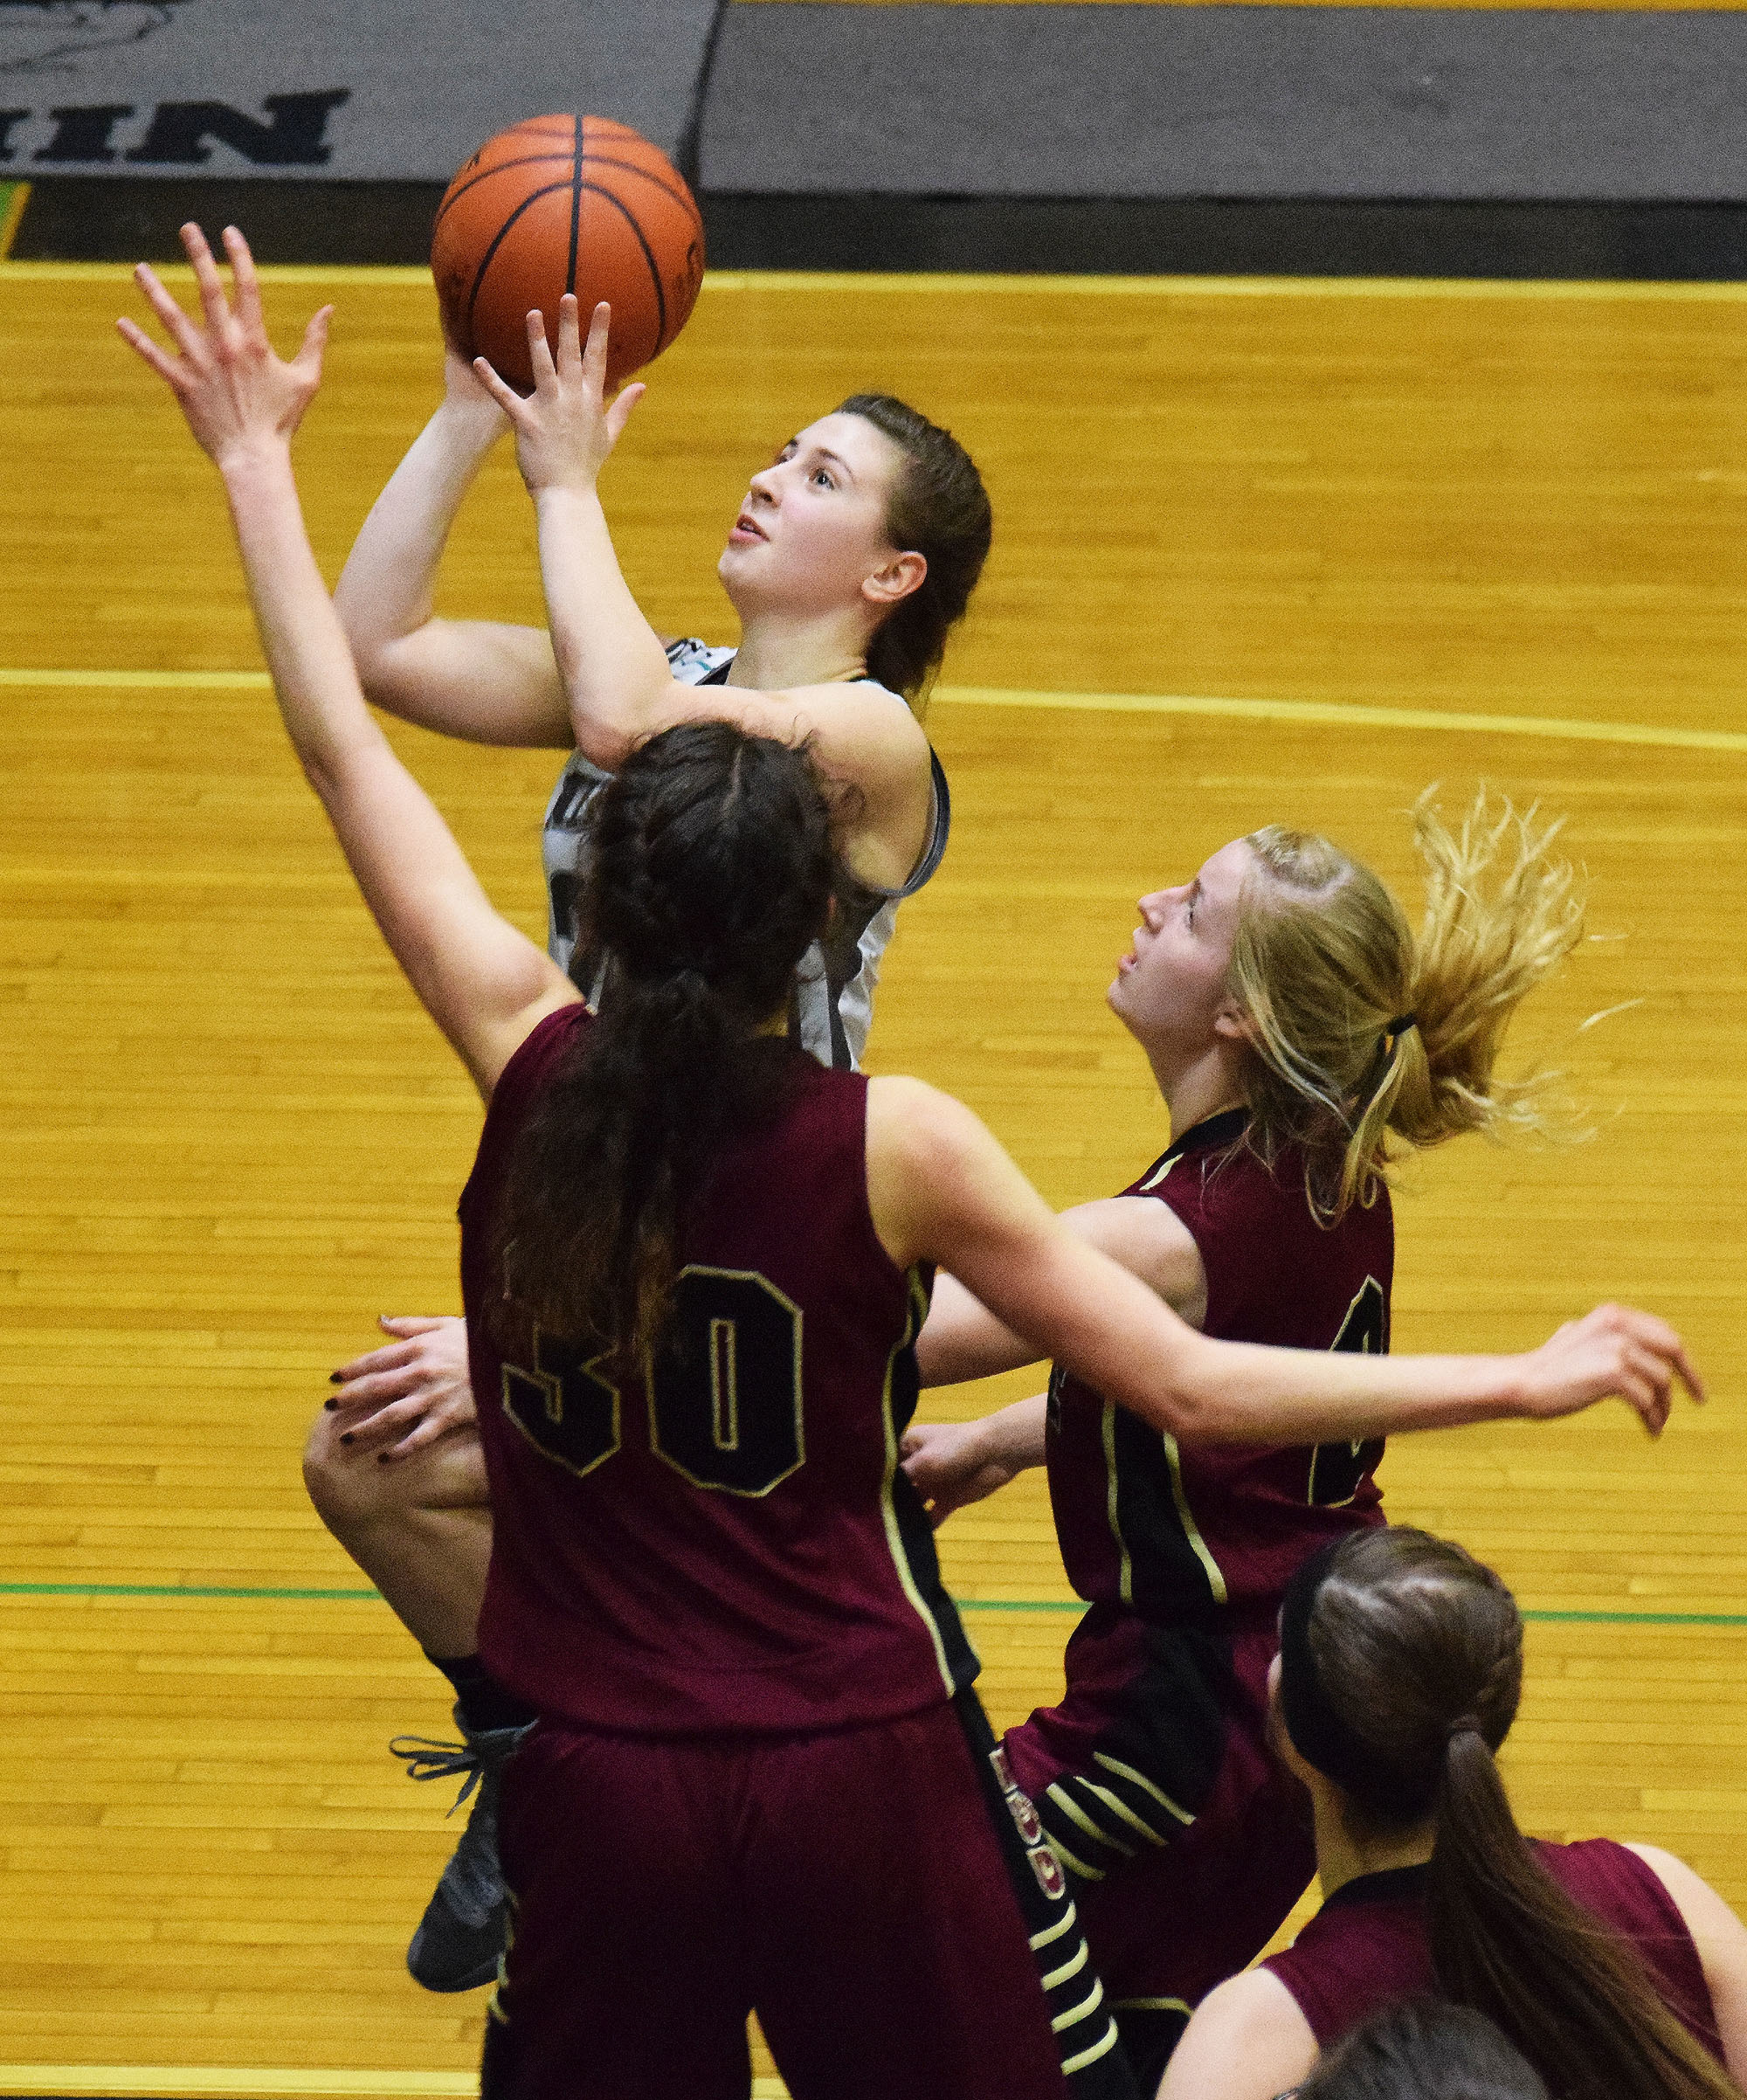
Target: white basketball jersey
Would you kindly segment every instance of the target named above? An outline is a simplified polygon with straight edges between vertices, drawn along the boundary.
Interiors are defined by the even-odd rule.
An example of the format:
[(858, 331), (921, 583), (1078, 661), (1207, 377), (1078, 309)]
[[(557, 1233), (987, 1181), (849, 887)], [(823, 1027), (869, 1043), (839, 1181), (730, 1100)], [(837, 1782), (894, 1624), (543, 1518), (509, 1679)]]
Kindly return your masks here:
[[(896, 906), (930, 879), (945, 851), (951, 816), (947, 779), (937, 756), (931, 752), (933, 792), (929, 835), (908, 882), (894, 891), (855, 883), (841, 896), (826, 940), (811, 946), (798, 971), (791, 1005), (790, 1034), (825, 1066), (857, 1070), (871, 1020), (872, 1000), (880, 961), (894, 926)], [(599, 957), (577, 953), (575, 915), (590, 861), (592, 802), (611, 776), (578, 752), (573, 754), (559, 777), (544, 819), (542, 852), (549, 895), (549, 950), (592, 1004), (599, 991), (602, 967)], [(688, 685), (724, 684), (735, 652), (684, 639), (670, 645), (666, 654), (675, 679)]]

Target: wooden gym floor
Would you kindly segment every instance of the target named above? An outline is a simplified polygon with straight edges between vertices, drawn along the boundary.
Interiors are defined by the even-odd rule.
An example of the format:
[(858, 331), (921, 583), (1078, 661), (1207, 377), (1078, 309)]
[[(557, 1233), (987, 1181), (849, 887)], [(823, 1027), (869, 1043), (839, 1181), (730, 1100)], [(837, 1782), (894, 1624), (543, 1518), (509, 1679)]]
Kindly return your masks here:
[[(1508, 1760), (1523, 1819), (1538, 1831), (1654, 1838), (1747, 1902), (1747, 1608), (1740, 1207), (1747, 1163), (1740, 930), (1747, 899), (1747, 729), (1737, 698), (1746, 612), (1747, 298), (1733, 289), (1318, 283), (714, 279), (632, 425), (607, 492), (630, 577), (658, 625), (724, 635), (712, 562), (748, 473), (793, 427), (857, 386), (889, 385), (955, 425), (985, 466), (1000, 521), (996, 556), (930, 720), (954, 783), (957, 825), (943, 874), (905, 913), (881, 993), (874, 1064), (922, 1073), (971, 1100), (1058, 1204), (1118, 1188), (1165, 1140), (1143, 1064), (1101, 1004), (1139, 893), (1271, 818), (1332, 829), (1414, 895), (1403, 809), (1433, 778), (1457, 804), (1480, 778), (1562, 812), (1592, 879), (1593, 940), (1523, 1028), (1523, 1049), (1566, 1067), (1596, 1134), (1564, 1150), (1453, 1149), (1412, 1169), (1400, 1200), (1399, 1347), (1517, 1347), (1606, 1295), (1631, 1295), (1681, 1322), (1713, 1383), (1653, 1448), (1622, 1413), (1400, 1443), (1384, 1471), (1392, 1513), (1458, 1535), (1503, 1568), (1533, 1615), (1531, 1686)], [(455, 1832), (383, 1751), (390, 1732), (444, 1732), (444, 1689), (306, 1507), (296, 1456), (328, 1368), (366, 1342), (374, 1314), (454, 1307), (452, 1205), (476, 1136), (478, 1106), (389, 964), (289, 757), (263, 684), (215, 480), (109, 324), (134, 301), (119, 269), (0, 268), (4, 828), (0, 852), (4, 1479), (0, 2092), (439, 2094), (468, 2090), (483, 2000), (426, 1998), (403, 1974), (402, 1946)], [(434, 396), (433, 312), (416, 274), (282, 271), (269, 294), (282, 336), (321, 298), (339, 303), (329, 380), (300, 446), (313, 530), (329, 571)], [(1071, 1616), (1041, 1489), (1024, 1482), (943, 1535), (998, 1724), (1053, 1693)], [(536, 829), (553, 756), (473, 752), (409, 733), (402, 741), (508, 911), (539, 926)], [(506, 454), (465, 515), (445, 580), (448, 608), (539, 617), (527, 506)], [(943, 1414), (1024, 1391), (947, 1395)]]

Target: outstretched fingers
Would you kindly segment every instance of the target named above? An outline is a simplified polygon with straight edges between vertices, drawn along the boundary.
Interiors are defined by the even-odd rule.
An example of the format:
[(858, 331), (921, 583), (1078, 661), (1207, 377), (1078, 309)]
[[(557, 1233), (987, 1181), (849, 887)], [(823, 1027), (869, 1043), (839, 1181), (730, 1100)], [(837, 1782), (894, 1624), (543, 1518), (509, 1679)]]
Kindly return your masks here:
[(142, 263), (135, 266), (134, 279), (151, 308), (183, 356), (197, 363), (206, 348), (204, 336), (165, 286), (149, 264)]
[(558, 370), (553, 357), (542, 310), (535, 308), (525, 316), (530, 362), (536, 395), (543, 396), (552, 390), (558, 379)]
[(615, 445), (628, 422), (633, 411), (647, 391), (646, 384), (639, 381), (631, 383), (619, 392), (606, 412), (606, 427), (610, 441)]
[(236, 315), (247, 332), (265, 335), (265, 318), (259, 278), (248, 243), (238, 228), (229, 225), (223, 230), (222, 239), (232, 273)]
[(505, 411), (518, 429), (529, 427), (530, 406), (528, 399), (508, 383), (484, 356), (477, 356), (473, 360), (472, 370), (479, 382)]
[(604, 398), (611, 316), (610, 302), (600, 301), (593, 308), (585, 347), (582, 358), (583, 376), (601, 397)]
[(179, 390), (183, 383), (184, 369), (180, 360), (173, 357), (164, 351), (130, 318), (121, 317), (116, 322), (117, 330), (122, 338), (173, 390)]
[(192, 221), (180, 228), (181, 239), (192, 267), (210, 337), (221, 340), (230, 336), (236, 325), (216, 262), (201, 228)]

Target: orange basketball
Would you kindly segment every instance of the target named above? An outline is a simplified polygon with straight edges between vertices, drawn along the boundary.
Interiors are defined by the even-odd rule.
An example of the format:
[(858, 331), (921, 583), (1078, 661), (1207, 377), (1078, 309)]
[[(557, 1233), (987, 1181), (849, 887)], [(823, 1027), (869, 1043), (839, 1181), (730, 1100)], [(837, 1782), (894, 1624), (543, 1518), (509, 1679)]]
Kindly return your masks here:
[(593, 305), (608, 300), (612, 308), (608, 383), (613, 389), (668, 346), (691, 314), (705, 265), (701, 217), (686, 182), (657, 149), (627, 126), (601, 118), (563, 114), (529, 118), (489, 140), (458, 170), (437, 213), (431, 258), (446, 335), (467, 356), (484, 356), (511, 385), (526, 393), (533, 388), (525, 315), (538, 307), (556, 355), (559, 300), (567, 290), (577, 295), (584, 334)]

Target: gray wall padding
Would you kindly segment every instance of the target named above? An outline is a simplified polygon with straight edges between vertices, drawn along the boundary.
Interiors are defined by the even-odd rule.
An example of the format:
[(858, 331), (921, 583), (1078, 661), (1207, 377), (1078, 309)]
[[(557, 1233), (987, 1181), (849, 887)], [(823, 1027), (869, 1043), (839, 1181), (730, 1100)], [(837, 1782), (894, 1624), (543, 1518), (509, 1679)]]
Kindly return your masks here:
[(1213, 6), (786, 4), (729, 8), (716, 60), (703, 132), (703, 185), (725, 192), (1148, 197), (1737, 201), (1747, 197), (1747, 14)]
[[(524, 116), (552, 111), (590, 111), (626, 121), (671, 153), (687, 121), (716, 0), (0, 0), (0, 114), (10, 117), (1, 172), (160, 176), (176, 174), (444, 181), (486, 136)], [(153, 118), (161, 104), (220, 104), (270, 131), (266, 98), (330, 95), (344, 89), (347, 98), (320, 115), (320, 159), (277, 164), (200, 131), (198, 117)], [(130, 158), (155, 138), (163, 158)], [(257, 155), (273, 148), (245, 131)]]

